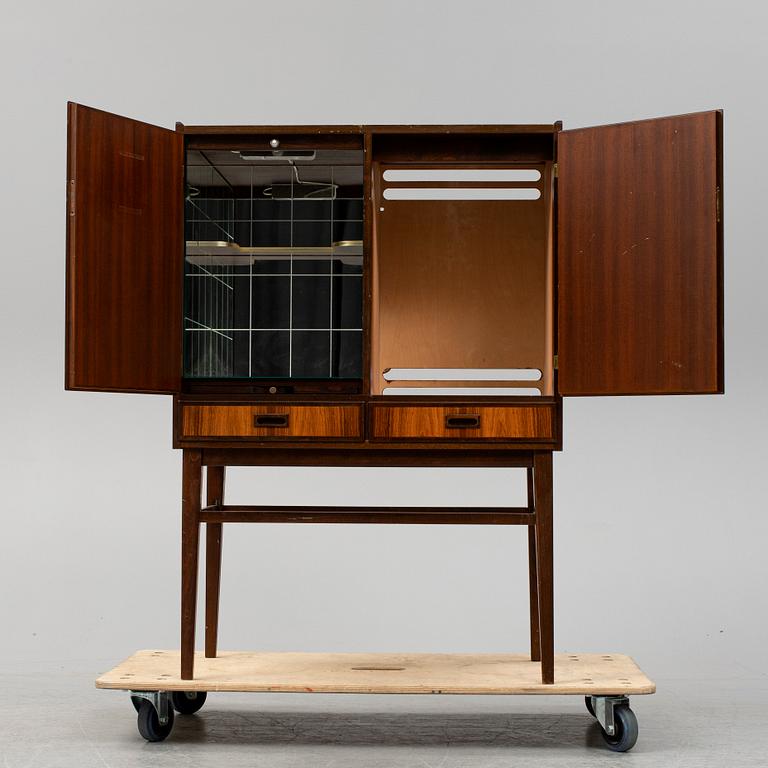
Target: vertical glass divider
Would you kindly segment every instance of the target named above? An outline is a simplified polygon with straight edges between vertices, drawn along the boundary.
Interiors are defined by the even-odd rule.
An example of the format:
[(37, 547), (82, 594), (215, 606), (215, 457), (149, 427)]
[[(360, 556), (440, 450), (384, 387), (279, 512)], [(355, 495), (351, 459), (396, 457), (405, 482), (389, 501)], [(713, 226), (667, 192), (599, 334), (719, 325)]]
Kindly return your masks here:
[(331, 192), (330, 209), (330, 244), (331, 254), (329, 274), (330, 285), (329, 298), (329, 377), (333, 379), (333, 286), (334, 256), (333, 250), (334, 238), (334, 209), (335, 199), (334, 174), (335, 166), (330, 166), (330, 188)]
[[(202, 363), (202, 369), (204, 377), (209, 375), (208, 366), (210, 339), (210, 335), (207, 331), (201, 332), (203, 358)], [(203, 292), (201, 303), (201, 319), (204, 324), (208, 326), (208, 290), (206, 286)], [(204, 281), (203, 285), (207, 285)]]
[[(249, 261), (249, 309), (248, 332), (248, 376), (252, 378), (252, 361), (253, 309), (253, 257)], [(249, 246), (253, 246), (254, 237), (254, 166), (250, 167), (250, 189), (249, 212)]]
[(290, 187), (290, 243), (289, 266), (290, 270), (289, 275), (289, 364), (288, 377), (292, 378), (293, 336), (293, 285), (294, 263), (293, 249), (294, 243), (294, 196), (295, 192), (294, 185), (294, 178), (295, 174), (293, 165), (291, 162)]

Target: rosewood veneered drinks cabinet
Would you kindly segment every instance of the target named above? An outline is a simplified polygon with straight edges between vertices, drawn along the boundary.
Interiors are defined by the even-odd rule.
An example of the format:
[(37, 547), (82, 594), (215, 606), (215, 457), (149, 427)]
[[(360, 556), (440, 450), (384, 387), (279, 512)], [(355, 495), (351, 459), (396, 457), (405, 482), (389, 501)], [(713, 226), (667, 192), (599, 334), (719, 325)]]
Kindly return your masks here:
[[(169, 130), (70, 103), (68, 156), (66, 385), (68, 389), (171, 394), (174, 399), (174, 447), (183, 449), (181, 677), (193, 678), (199, 533), (206, 523), (206, 656), (216, 656), (222, 525), (227, 522), (526, 524), (530, 577), (531, 660), (541, 661), (542, 682), (553, 681), (552, 453), (562, 447), (563, 396), (718, 393), (723, 391), (722, 114), (717, 111), (565, 131), (559, 125), (182, 126)], [(527, 468), (528, 505), (506, 508), (233, 506), (224, 503), (224, 468), (235, 465), (502, 466)], [(206, 470), (206, 504), (201, 503), (203, 466)]]

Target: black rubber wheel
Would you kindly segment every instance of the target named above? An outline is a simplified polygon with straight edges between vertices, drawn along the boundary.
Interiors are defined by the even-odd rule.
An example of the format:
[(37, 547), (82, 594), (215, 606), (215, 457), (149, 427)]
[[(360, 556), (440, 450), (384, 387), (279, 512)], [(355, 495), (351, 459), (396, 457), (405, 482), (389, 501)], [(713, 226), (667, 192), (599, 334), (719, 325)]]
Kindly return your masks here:
[(586, 708), (591, 716), (595, 718), (595, 713), (592, 702), (592, 696), (585, 696), (585, 704)]
[(159, 719), (156, 709), (150, 701), (145, 699), (141, 701), (138, 711), (137, 725), (141, 736), (149, 742), (159, 742), (164, 740), (170, 733), (173, 727), (174, 721), (174, 712), (172, 707), (168, 706), (168, 719), (165, 725), (161, 725)]
[(188, 715), (193, 714), (200, 710), (206, 701), (207, 693), (203, 691), (193, 692), (184, 692), (176, 691), (171, 694), (173, 707), (180, 714)]
[(636, 743), (638, 736), (638, 723), (635, 715), (628, 705), (623, 704), (614, 708), (614, 718), (615, 732), (613, 736), (608, 735), (605, 731), (601, 729), (603, 737), (609, 749), (618, 752), (625, 752), (631, 749)]
[(137, 713), (138, 713), (139, 709), (140, 709), (141, 703), (143, 700), (142, 698), (134, 696), (131, 696), (131, 702), (133, 706)]

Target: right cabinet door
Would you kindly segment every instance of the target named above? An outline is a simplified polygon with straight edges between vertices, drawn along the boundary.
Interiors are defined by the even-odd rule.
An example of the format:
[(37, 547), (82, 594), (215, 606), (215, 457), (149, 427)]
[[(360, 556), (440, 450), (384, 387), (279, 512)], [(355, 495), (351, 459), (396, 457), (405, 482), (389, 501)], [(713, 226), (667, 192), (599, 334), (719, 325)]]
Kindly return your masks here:
[(715, 111), (561, 132), (558, 136), (557, 239), (558, 327), (558, 390), (561, 395), (705, 394), (723, 392), (722, 144), (722, 112)]

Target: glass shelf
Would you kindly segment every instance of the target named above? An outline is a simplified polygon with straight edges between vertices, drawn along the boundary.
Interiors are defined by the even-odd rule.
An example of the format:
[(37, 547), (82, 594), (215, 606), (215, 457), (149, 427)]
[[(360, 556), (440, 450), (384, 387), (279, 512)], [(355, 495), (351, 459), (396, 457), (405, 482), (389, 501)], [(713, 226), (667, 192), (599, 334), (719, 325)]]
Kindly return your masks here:
[(256, 261), (276, 261), (288, 259), (299, 260), (320, 260), (337, 259), (346, 264), (362, 264), (363, 244), (361, 240), (336, 241), (330, 246), (307, 246), (303, 247), (283, 246), (267, 246), (243, 247), (234, 242), (220, 241), (186, 241), (186, 261), (191, 264), (204, 266), (221, 265), (248, 265)]

